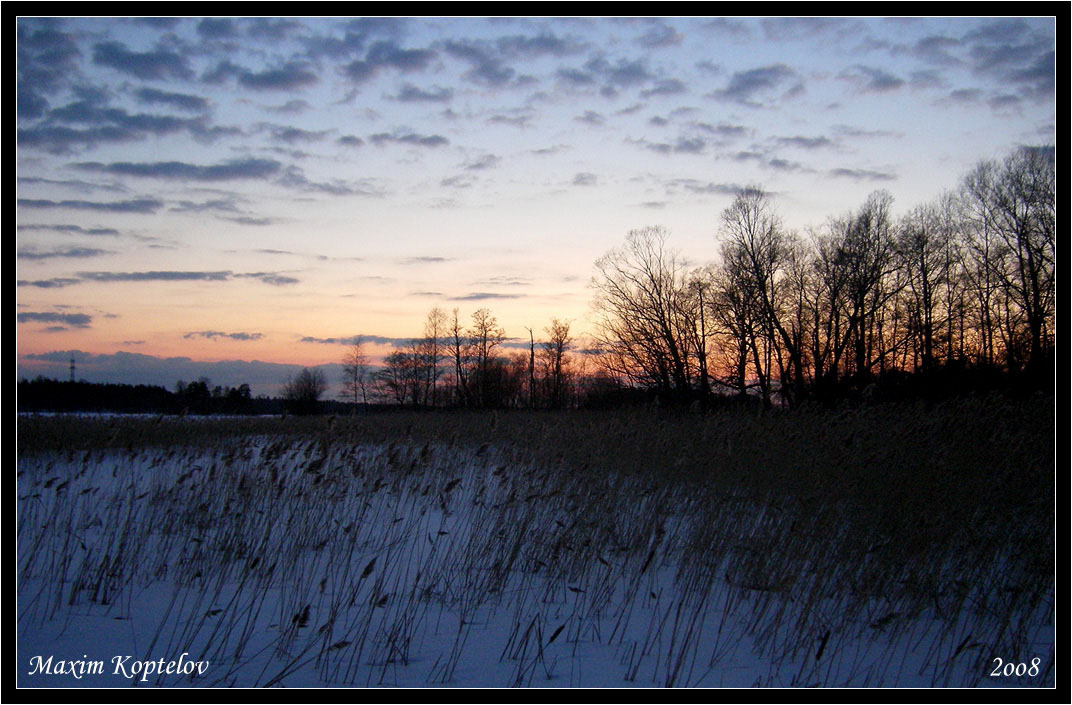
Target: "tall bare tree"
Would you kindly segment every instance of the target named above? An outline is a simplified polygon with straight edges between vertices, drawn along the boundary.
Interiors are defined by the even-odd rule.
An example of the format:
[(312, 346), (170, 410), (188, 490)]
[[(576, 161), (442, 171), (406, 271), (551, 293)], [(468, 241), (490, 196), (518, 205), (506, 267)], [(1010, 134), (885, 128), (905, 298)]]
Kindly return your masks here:
[(368, 389), (371, 381), (370, 362), (365, 352), (365, 346), (363, 337), (357, 336), (345, 355), (343, 361), (343, 385), (342, 396), (355, 404), (368, 404)]
[(688, 274), (684, 262), (666, 246), (668, 233), (664, 228), (655, 226), (629, 232), (624, 247), (612, 250), (596, 261), (592, 286), (595, 290), (596, 338), (604, 353), (602, 360), (612, 373), (653, 385), (663, 396), (686, 400), (691, 397), (692, 371), (689, 364), (693, 332), (694, 312), (689, 309), (691, 299), (686, 282)]
[(472, 314), (472, 325), (468, 333), (475, 359), (475, 371), (477, 375), (477, 402), (479, 406), (484, 407), (495, 405), (489, 393), (492, 380), (491, 371), (495, 348), (503, 342), (505, 336), (505, 332), (488, 308), (480, 308)]
[(792, 281), (788, 274), (794, 262), (798, 245), (795, 238), (785, 230), (767, 194), (756, 186), (742, 191), (722, 214), (720, 233), (723, 243), (724, 265), (731, 268), (739, 285), (748, 289), (749, 295), (754, 296), (760, 307), (762, 336), (752, 335), (753, 354), (765, 403), (770, 404), (770, 370), (776, 362), (782, 382), (780, 388), (783, 396), (792, 401), (791, 388), (801, 394), (804, 383), (803, 356), (803, 331), (793, 329), (793, 318), (786, 316), (786, 308), (791, 305)]
[(544, 328), (549, 338), (542, 345), (542, 354), (546, 372), (548, 405), (554, 409), (560, 408), (565, 402), (566, 353), (570, 348), (572, 341), (570, 334), (570, 321), (553, 318), (550, 327)]
[(1051, 147), (1024, 147), (1011, 154), (1001, 164), (983, 163), (967, 178), (965, 184), (968, 201), (986, 232), (994, 234), (1001, 246), (1000, 257), (990, 257), (990, 266), (1008, 294), (1004, 330), (1007, 341), (1015, 346), (1017, 318), (1023, 320), (1027, 340), (1026, 367), (1037, 368), (1052, 347), (1052, 322), (1055, 299), (1055, 226), (1056, 217), (1055, 174), (1055, 150)]
[(452, 316), (448, 325), (447, 351), (453, 361), (455, 396), (455, 403), (465, 406), (471, 403), (469, 384), (469, 366), (471, 357), (472, 343), (468, 335), (464, 330), (459, 319), (459, 311), (456, 307), (452, 312)]

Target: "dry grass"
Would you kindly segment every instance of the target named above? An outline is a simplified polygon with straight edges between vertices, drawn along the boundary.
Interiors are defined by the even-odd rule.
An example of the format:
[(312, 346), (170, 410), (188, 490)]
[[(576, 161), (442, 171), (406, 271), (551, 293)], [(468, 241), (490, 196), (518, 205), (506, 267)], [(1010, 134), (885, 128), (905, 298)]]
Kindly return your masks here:
[[(626, 681), (669, 686), (710, 683), (734, 647), (728, 635), (750, 634), (759, 659), (796, 672), (772, 682), (783, 685), (892, 684), (921, 675), (905, 673), (904, 653), (924, 653), (933, 685), (985, 684), (991, 658), (1016, 659), (1038, 646), (1029, 641), (1054, 619), (1054, 400), (1036, 398), (1019, 402), (996, 399), (756, 415), (731, 410), (703, 416), (662, 412), (386, 414), (347, 418), (195, 419), (19, 418), (20, 630), (63, 617), (82, 604), (129, 605), (139, 585), (173, 580), (171, 604), (147, 652), (199, 649), (233, 665), (215, 684), (282, 684), (312, 663), (325, 682), (367, 685), (395, 682), (430, 629), (452, 643), (428, 668), (428, 683), (452, 683), (475, 625), (510, 617), (498, 654), (512, 668), (508, 686), (567, 676), (569, 654), (587, 642), (614, 646)], [(1005, 682), (1035, 685), (1053, 677), (1052, 642), (1038, 678)]]

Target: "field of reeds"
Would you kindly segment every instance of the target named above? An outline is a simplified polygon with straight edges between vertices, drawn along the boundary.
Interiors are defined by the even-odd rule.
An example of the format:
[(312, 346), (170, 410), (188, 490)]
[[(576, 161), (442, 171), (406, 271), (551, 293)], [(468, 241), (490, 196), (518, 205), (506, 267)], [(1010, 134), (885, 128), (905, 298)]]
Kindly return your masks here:
[(21, 416), (18, 425), (18, 681), (21, 686), (617, 686), (1052, 686), (1054, 682), (1055, 532), (1054, 399), (985, 398), (832, 411), (818, 408), (760, 414), (740, 408), (697, 414), (653, 410), (595, 412), (399, 413), (333, 418), (222, 418)]

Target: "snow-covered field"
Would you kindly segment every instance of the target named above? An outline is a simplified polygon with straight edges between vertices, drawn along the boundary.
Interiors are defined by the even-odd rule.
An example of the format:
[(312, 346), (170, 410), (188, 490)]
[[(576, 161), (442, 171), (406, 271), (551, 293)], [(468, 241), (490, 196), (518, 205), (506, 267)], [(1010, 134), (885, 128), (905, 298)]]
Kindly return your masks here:
[(945, 548), (920, 564), (903, 563), (869, 538), (850, 535), (847, 510), (821, 498), (761, 499), (721, 487), (657, 482), (636, 473), (609, 473), (533, 461), (506, 448), (420, 443), (341, 445), (319, 438), (259, 436), (241, 439), (226, 447), (42, 452), (20, 458), (18, 472), (18, 686), (28, 687), (180, 686), (401, 687), (924, 686), (1053, 686), (1054, 676), (1053, 590), (1027, 590), (998, 547), (984, 565), (976, 555)]

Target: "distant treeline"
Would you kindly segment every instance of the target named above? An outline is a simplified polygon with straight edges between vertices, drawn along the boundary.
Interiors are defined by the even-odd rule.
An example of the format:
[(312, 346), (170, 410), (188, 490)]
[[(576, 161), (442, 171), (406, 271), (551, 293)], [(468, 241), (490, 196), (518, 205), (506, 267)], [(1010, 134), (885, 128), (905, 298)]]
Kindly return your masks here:
[[(214, 386), (206, 379), (188, 383), (179, 380), (173, 391), (158, 385), (135, 385), (56, 380), (39, 376), (32, 380), (20, 379), (17, 386), (17, 408), (19, 412), (57, 412), (62, 413), (85, 412), (99, 412), (141, 414), (254, 415), (296, 413), (285, 398), (265, 397), (253, 397), (247, 384), (231, 387), (219, 385)], [(376, 405), (357, 405), (348, 402), (331, 400), (318, 400), (314, 413), (346, 415), (362, 410), (374, 409)]]
[(275, 399), (253, 398), (247, 384), (234, 388), (217, 386), (210, 389), (206, 380), (187, 384), (180, 382), (174, 392), (160, 386), (96, 383), (84, 381), (62, 381), (40, 377), (32, 380), (20, 380), (17, 389), (17, 404), (19, 412), (98, 412), (139, 413), (247, 414), (270, 413), (281, 409), (280, 403)]

